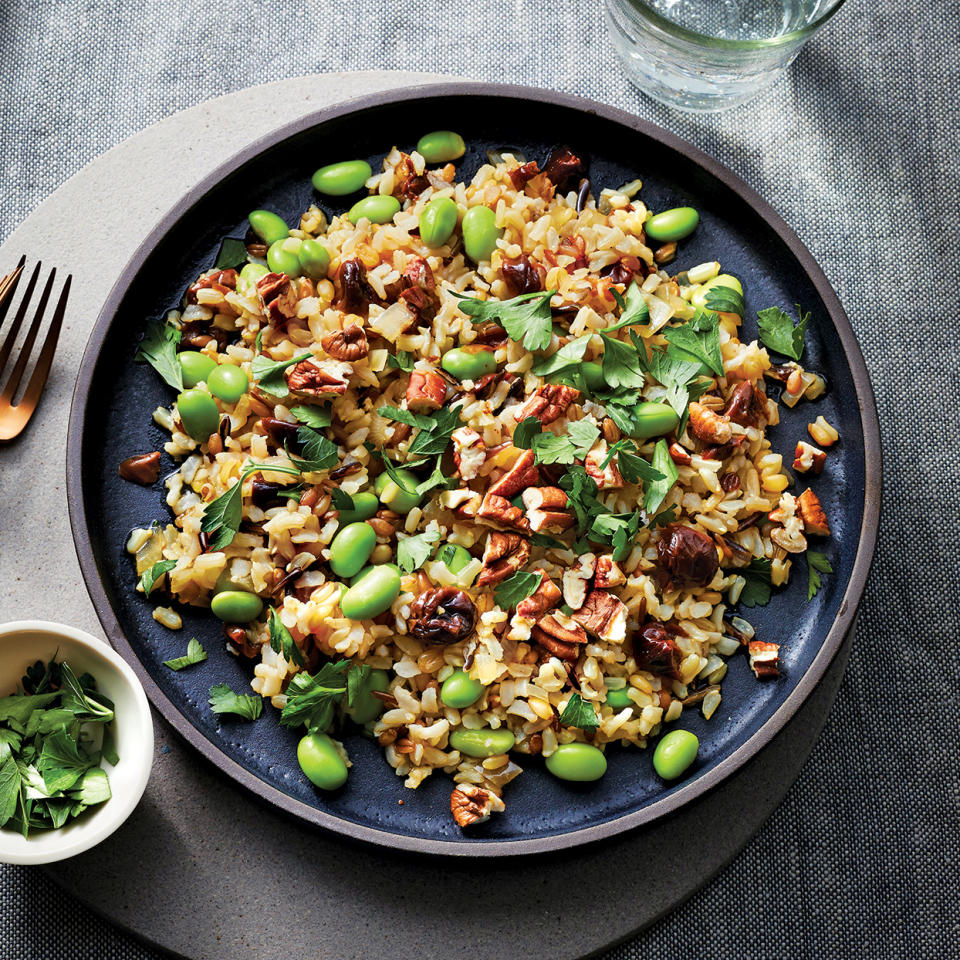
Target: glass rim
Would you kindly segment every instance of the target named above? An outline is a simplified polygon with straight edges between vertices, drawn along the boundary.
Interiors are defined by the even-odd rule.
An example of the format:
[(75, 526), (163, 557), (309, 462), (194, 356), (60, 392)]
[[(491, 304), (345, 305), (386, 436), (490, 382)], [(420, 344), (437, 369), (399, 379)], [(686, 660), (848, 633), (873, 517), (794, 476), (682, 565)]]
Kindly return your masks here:
[(621, 0), (624, 4), (633, 8), (639, 13), (646, 17), (667, 33), (679, 39), (691, 41), (701, 46), (732, 50), (749, 50), (768, 49), (786, 45), (809, 36), (825, 24), (845, 4), (846, 0), (838, 0), (832, 7), (810, 23), (790, 32), (766, 39), (752, 40), (743, 40), (715, 37), (701, 33), (676, 23), (655, 10), (644, 0)]

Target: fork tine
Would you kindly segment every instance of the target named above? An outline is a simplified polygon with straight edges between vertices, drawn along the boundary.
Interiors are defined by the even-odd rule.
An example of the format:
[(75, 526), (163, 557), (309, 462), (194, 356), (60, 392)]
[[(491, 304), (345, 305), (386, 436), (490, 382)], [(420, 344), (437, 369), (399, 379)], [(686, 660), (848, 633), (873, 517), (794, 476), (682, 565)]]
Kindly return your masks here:
[[(29, 282), (14, 321), (0, 350), (0, 372), (1, 374), (13, 348), (18, 334), (29, 305), (41, 268), (41, 263), (38, 262)], [(5, 307), (4, 313), (0, 320), (5, 316)]]
[[(25, 255), (22, 256), (15, 269), (0, 281), (0, 328), (2, 325), (20, 279), (26, 259)], [(2, 369), (2, 364), (0, 364), (0, 369)]]
[[(16, 363), (12, 371), (9, 379), (0, 396), (0, 404), (6, 403), (11, 404), (21, 380), (35, 342), (43, 317), (56, 274), (55, 267), (51, 272), (45, 285), (33, 320), (23, 343)], [(19, 312), (16, 320), (22, 320)]]
[(72, 280), (72, 275), (68, 275), (56, 307), (53, 319), (48, 330), (42, 351), (38, 359), (37, 365), (28, 383), (27, 388), (19, 405), (32, 410), (37, 404), (47, 379), (51, 366), (56, 348), (66, 308)]

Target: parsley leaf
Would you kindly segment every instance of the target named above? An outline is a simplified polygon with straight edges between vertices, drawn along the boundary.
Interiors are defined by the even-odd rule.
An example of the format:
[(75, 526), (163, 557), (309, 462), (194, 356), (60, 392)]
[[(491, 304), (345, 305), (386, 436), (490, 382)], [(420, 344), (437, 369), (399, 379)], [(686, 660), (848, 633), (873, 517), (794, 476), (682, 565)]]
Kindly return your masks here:
[(625, 299), (615, 290), (611, 290), (615, 300), (621, 309), (621, 317), (616, 323), (604, 329), (605, 334), (633, 325), (646, 325), (649, 321), (649, 309), (640, 287), (634, 281), (627, 290)]
[(604, 345), (604, 351), (602, 361), (602, 373), (607, 384), (612, 387), (642, 388), (646, 381), (640, 363), (638, 350), (633, 346), (605, 335), (601, 334)]
[(652, 458), (652, 468), (662, 475), (662, 479), (652, 480), (645, 485), (643, 509), (648, 516), (654, 514), (662, 504), (666, 496), (677, 480), (679, 475), (677, 468), (669, 453), (669, 449), (665, 439), (660, 439), (655, 446)]
[(287, 688), (287, 702), (281, 713), (280, 724), (287, 727), (296, 727), (303, 724), (311, 731), (325, 731), (332, 723), (334, 711), (343, 694), (347, 692), (346, 675), (351, 666), (351, 660), (342, 660), (335, 663), (326, 663), (316, 675), (298, 673), (292, 678)]
[(600, 429), (594, 424), (587, 420), (581, 420), (570, 423), (567, 428), (567, 436), (574, 445), (577, 458), (584, 459), (598, 439), (600, 434)]
[(262, 711), (262, 697), (236, 694), (225, 682), (210, 688), (210, 697), (209, 702), (213, 712), (218, 714), (229, 713), (251, 721), (259, 717)]
[(177, 561), (175, 560), (166, 559), (157, 562), (150, 568), (143, 573), (139, 584), (143, 589), (146, 596), (149, 596), (159, 580), (162, 576), (176, 567)]
[(760, 339), (766, 346), (775, 351), (798, 361), (803, 353), (806, 328), (810, 318), (810, 313), (803, 314), (798, 303), (797, 310), (799, 321), (795, 327), (789, 315), (776, 306), (758, 312), (758, 326)]
[(638, 510), (631, 514), (616, 515), (609, 513), (599, 515), (595, 519), (589, 535), (590, 539), (602, 543), (608, 543), (614, 547), (613, 559), (619, 562), (625, 559), (629, 553), (640, 526), (640, 514)]
[(164, 665), (172, 670), (177, 671), (207, 660), (207, 654), (204, 648), (196, 638), (191, 638), (188, 643), (186, 655), (164, 661)]
[(113, 704), (95, 690), (95, 683), (87, 673), (79, 680), (65, 661), (60, 665), (61, 683), (61, 707), (72, 712), (84, 722), (93, 722), (108, 723), (114, 719)]
[(808, 601), (812, 600), (822, 585), (820, 573), (834, 573), (833, 569), (825, 554), (819, 551), (807, 550), (806, 555), (808, 570)]
[[(85, 771), (76, 783), (73, 788), (68, 791), (68, 795), (71, 800), (86, 806), (102, 803), (109, 799), (112, 795), (106, 771), (96, 766)], [(69, 818), (70, 808), (61, 811), (62, 820), (61, 825)]]
[(273, 396), (281, 399), (289, 395), (289, 387), (282, 373), (289, 367), (310, 358), (312, 354), (308, 351), (289, 360), (283, 361), (274, 361), (259, 353), (253, 360), (251, 366), (252, 379), (264, 390)]
[(223, 270), (239, 267), (247, 262), (247, 250), (243, 240), (228, 237), (223, 239), (213, 269)]
[(387, 358), (387, 367), (394, 368), (409, 372), (413, 371), (415, 362), (415, 357), (413, 353), (407, 351), (399, 350), (396, 355), (389, 354)]
[(530, 371), (536, 375), (545, 378), (562, 374), (575, 370), (579, 367), (590, 341), (592, 335), (588, 334), (571, 341), (562, 346), (550, 357), (537, 360)]
[(378, 408), (377, 413), (386, 419), (406, 424), (410, 426), (428, 430), (433, 427), (434, 421), (432, 417), (424, 415), (419, 415), (405, 409), (387, 405)]
[(331, 410), (326, 407), (321, 407), (300, 405), (290, 408), (291, 414), (300, 422), (308, 427), (317, 428), (321, 428), (330, 427), (332, 420)]
[(460, 424), (460, 405), (453, 407), (443, 407), (436, 411), (430, 419), (430, 425), (421, 429), (412, 440), (407, 451), (409, 455), (427, 457), (443, 455), (448, 445), (452, 434)]
[(6, 824), (15, 812), (21, 789), (21, 778), (16, 759), (8, 752), (0, 762), (0, 827)]
[(397, 562), (400, 569), (406, 573), (412, 573), (421, 567), (429, 557), (433, 550), (431, 545), (441, 539), (438, 530), (428, 530), (423, 533), (408, 537), (398, 543), (397, 552)]
[(574, 692), (571, 696), (559, 718), (561, 724), (586, 730), (597, 729), (599, 723), (594, 706), (582, 698), (578, 693)]
[(746, 584), (741, 593), (738, 602), (745, 607), (764, 606), (769, 602), (771, 594), (771, 561), (766, 558), (754, 558), (747, 567), (740, 570), (739, 574), (745, 578)]
[(621, 449), (618, 454), (618, 465), (620, 473), (627, 482), (636, 484), (641, 483), (645, 484), (666, 480), (665, 475), (641, 457), (635, 451), (631, 452), (627, 449)]
[(666, 400), (681, 418), (685, 416), (690, 394), (687, 388), (691, 381), (698, 377), (702, 362), (672, 345), (668, 345), (666, 351), (653, 349), (649, 361), (650, 372), (657, 381), (667, 388)]
[(598, 488), (596, 483), (586, 472), (585, 467), (576, 464), (560, 478), (559, 486), (568, 493), (568, 507), (572, 508), (577, 518), (578, 533), (582, 534), (592, 526), (593, 518), (603, 513), (608, 512), (604, 506), (597, 498)]
[(269, 641), (273, 651), (281, 654), (288, 663), (291, 662), (301, 667), (305, 661), (303, 655), (290, 632), (282, 622), (275, 607), (271, 607), (268, 619)]
[(168, 385), (179, 391), (183, 390), (182, 370), (177, 359), (177, 347), (181, 338), (181, 332), (164, 320), (153, 318), (149, 322), (134, 357), (134, 362), (148, 362), (161, 376)]
[[(298, 428), (297, 439), (301, 448), (302, 457), (298, 458), (287, 451), (288, 456), (300, 472), (321, 472), (329, 470), (336, 466), (339, 461), (339, 450), (335, 443), (322, 434), (308, 426)], [(266, 466), (266, 470), (272, 469)]]
[(446, 489), (452, 489), (459, 485), (459, 481), (457, 477), (449, 477), (442, 472), (441, 467), (441, 457), (438, 455), (434, 469), (428, 478), (418, 484), (415, 489), (416, 493), (421, 496), (438, 487), (443, 487)]
[(346, 679), (347, 697), (347, 703), (350, 708), (357, 705), (361, 697), (369, 693), (373, 674), (372, 668), (367, 664), (353, 664), (352, 668), (348, 671)]
[(575, 459), (575, 451), (574, 444), (566, 437), (547, 432), (536, 434), (532, 439), (532, 448), (534, 452), (536, 463), (546, 465), (557, 463), (571, 465)]
[(722, 312), (735, 313), (742, 319), (744, 318), (745, 308), (742, 294), (734, 288), (727, 286), (717, 286), (709, 289), (705, 299), (705, 304), (708, 309), (715, 312)]
[(676, 520), (678, 513), (677, 504), (672, 504), (664, 510), (658, 513), (648, 522), (647, 527), (650, 529), (654, 529), (660, 526), (664, 526)]
[(719, 337), (719, 319), (716, 314), (699, 311), (691, 321), (675, 327), (665, 327), (661, 332), (667, 341), (682, 351), (702, 361), (718, 376), (723, 376), (724, 370)]
[(527, 597), (534, 593), (539, 588), (542, 578), (542, 573), (518, 572), (497, 586), (494, 591), (494, 602), (503, 609), (509, 609), (514, 607)]
[(522, 344), (528, 351), (543, 350), (550, 344), (553, 333), (553, 324), (550, 301), (556, 290), (524, 294), (505, 301), (489, 300), (484, 301), (462, 294), (454, 293), (460, 300), (459, 308), (476, 324), (492, 321), (498, 322), (505, 330), (511, 339)]
[(242, 474), (238, 482), (223, 494), (206, 505), (201, 522), (201, 531), (216, 534), (208, 548), (214, 552), (219, 551), (231, 543), (242, 522), (242, 488), (245, 474)]
[(542, 433), (542, 426), (539, 420), (533, 416), (529, 416), (517, 425), (513, 433), (512, 442), (513, 446), (522, 449), (531, 449), (533, 439), (538, 435)]
[(569, 549), (569, 545), (562, 541), (546, 534), (536, 532), (531, 535), (530, 540), (532, 545), (539, 546), (545, 548), (552, 548), (565, 550)]
[(62, 729), (46, 737), (39, 757), (36, 762), (36, 768), (42, 776), (44, 785), (48, 793), (72, 788), (81, 775), (96, 764), (90, 757), (80, 756), (77, 741)]

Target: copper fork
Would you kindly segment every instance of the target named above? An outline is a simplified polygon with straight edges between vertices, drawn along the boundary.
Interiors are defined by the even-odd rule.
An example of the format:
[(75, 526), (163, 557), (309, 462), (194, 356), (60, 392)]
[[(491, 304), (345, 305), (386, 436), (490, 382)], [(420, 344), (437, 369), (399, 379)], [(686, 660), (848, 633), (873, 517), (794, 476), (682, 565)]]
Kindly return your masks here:
[[(0, 442), (9, 441), (22, 432), (36, 409), (50, 370), (59, 336), (70, 290), (72, 276), (68, 276), (61, 293), (34, 369), (19, 400), (14, 402), (40, 329), (57, 273), (53, 268), (44, 286), (36, 311), (8, 380), (0, 391)], [(0, 348), (0, 376), (1, 378), (26, 316), (41, 270), (39, 261), (31, 275), (19, 307)], [(0, 330), (2, 330), (10, 306), (22, 275), (26, 258), (22, 257), (14, 271), (0, 280)]]

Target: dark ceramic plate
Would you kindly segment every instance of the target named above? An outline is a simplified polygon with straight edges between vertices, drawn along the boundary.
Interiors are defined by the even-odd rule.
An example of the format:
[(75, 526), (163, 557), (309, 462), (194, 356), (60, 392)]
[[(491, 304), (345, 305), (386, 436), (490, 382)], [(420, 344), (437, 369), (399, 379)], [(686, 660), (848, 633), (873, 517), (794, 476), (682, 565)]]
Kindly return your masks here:
[[(860, 351), (839, 302), (811, 256), (777, 214), (733, 174), (681, 140), (624, 113), (595, 103), (525, 88), (450, 84), (375, 95), (314, 114), (243, 150), (190, 192), (143, 243), (116, 283), (96, 324), (79, 373), (70, 422), (68, 448), (69, 508), (85, 580), (108, 638), (136, 670), (156, 708), (186, 739), (238, 783), (297, 818), (352, 837), (407, 850), (474, 856), (528, 853), (574, 846), (647, 823), (694, 799), (743, 764), (784, 725), (823, 674), (851, 624), (873, 554), (879, 509), (880, 449), (874, 400)], [(772, 432), (774, 448), (788, 460), (808, 421), (821, 413), (839, 428), (842, 439), (814, 484), (830, 519), (834, 537), (824, 547), (835, 569), (813, 602), (807, 602), (806, 566), (796, 562), (791, 584), (765, 607), (746, 612), (759, 637), (781, 642), (783, 674), (776, 682), (756, 683), (743, 656), (733, 657), (723, 687), (723, 702), (710, 722), (691, 709), (682, 722), (702, 739), (699, 760), (682, 782), (668, 786), (653, 774), (650, 751), (610, 749), (608, 773), (601, 782), (583, 788), (556, 780), (534, 759), (506, 792), (507, 812), (464, 835), (449, 815), (450, 779), (437, 773), (415, 792), (405, 789), (374, 743), (356, 734), (345, 737), (354, 765), (347, 786), (332, 796), (315, 791), (296, 763), (297, 733), (278, 726), (278, 713), (269, 707), (255, 724), (219, 719), (206, 705), (210, 686), (224, 681), (243, 691), (252, 668), (224, 651), (219, 622), (203, 611), (183, 608), (184, 629), (172, 634), (151, 619), (152, 604), (134, 591), (135, 571), (124, 546), (130, 528), (169, 518), (161, 484), (145, 489), (118, 480), (117, 463), (133, 453), (162, 448), (164, 434), (150, 419), (155, 406), (172, 402), (171, 392), (149, 366), (130, 362), (146, 321), (178, 303), (187, 284), (212, 264), (223, 236), (243, 236), (248, 210), (267, 206), (292, 223), (316, 197), (309, 180), (316, 167), (348, 157), (367, 157), (376, 170), (392, 144), (410, 150), (420, 132), (441, 127), (462, 131), (470, 146), (457, 165), (459, 178), (470, 179), (490, 148), (509, 146), (541, 160), (561, 142), (586, 156), (595, 190), (641, 177), (643, 201), (654, 210), (689, 204), (701, 211), (701, 226), (681, 247), (676, 270), (715, 258), (743, 280), (748, 305), (745, 338), (755, 337), (755, 310), (774, 304), (789, 308), (798, 301), (813, 314), (804, 364), (827, 375), (831, 391), (816, 403), (782, 410), (783, 423)], [(200, 667), (174, 674), (161, 661), (181, 653), (191, 635), (201, 639), (210, 659)], [(319, 202), (328, 214), (346, 209), (352, 199)], [(176, 465), (165, 457), (164, 474)]]

